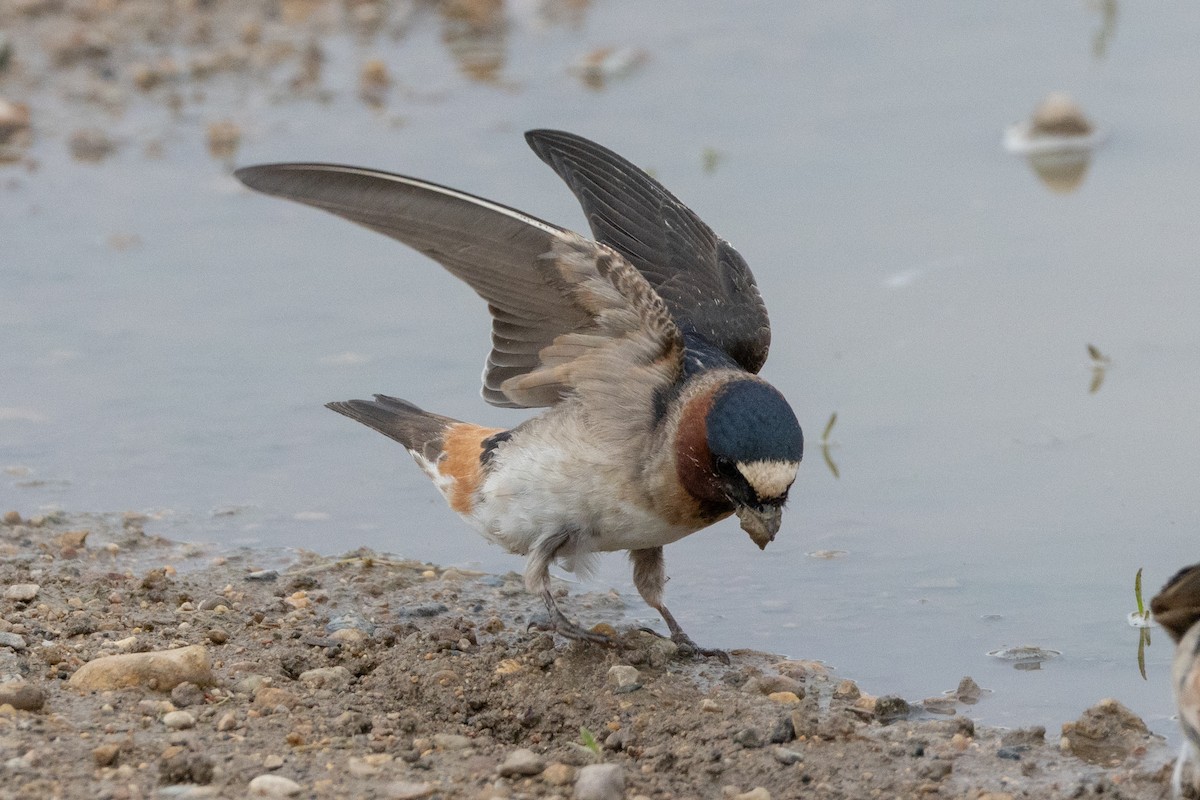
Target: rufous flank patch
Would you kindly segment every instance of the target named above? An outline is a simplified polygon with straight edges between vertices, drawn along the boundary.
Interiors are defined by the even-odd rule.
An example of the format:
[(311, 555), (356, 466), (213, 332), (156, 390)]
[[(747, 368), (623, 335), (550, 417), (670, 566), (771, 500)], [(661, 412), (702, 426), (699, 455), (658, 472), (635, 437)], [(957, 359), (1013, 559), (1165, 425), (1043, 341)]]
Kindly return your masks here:
[(480, 458), (482, 454), (484, 440), (504, 430), (485, 427), (468, 423), (456, 423), (446, 428), (443, 437), (443, 458), (439, 459), (437, 467), (439, 474), (454, 481), (448, 492), (449, 505), (456, 512), (466, 515), (472, 513), (474, 495), (482, 481), (482, 466)]

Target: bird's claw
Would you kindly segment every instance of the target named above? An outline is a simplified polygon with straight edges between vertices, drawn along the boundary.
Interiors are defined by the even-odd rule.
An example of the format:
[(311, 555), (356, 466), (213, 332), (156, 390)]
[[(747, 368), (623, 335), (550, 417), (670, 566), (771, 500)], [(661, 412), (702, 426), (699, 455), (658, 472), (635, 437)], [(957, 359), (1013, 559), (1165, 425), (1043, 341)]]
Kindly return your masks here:
[(727, 665), (731, 664), (731, 659), (728, 652), (719, 649), (699, 647), (687, 634), (681, 630), (672, 633), (670, 638), (682, 651), (686, 648), (691, 650), (696, 656), (713, 657), (718, 659)]
[(681, 650), (683, 655), (691, 655), (717, 658), (727, 665), (731, 663), (730, 656), (725, 650), (704, 648), (696, 644), (686, 633), (681, 630), (674, 632), (668, 637), (649, 627), (641, 626), (638, 630), (648, 633), (663, 639), (669, 638)]
[(617, 643), (611, 636), (586, 629), (564, 617), (552, 619), (534, 619), (529, 622), (527, 629), (536, 629), (547, 632), (556, 633), (569, 640), (587, 642), (608, 647), (616, 647)]

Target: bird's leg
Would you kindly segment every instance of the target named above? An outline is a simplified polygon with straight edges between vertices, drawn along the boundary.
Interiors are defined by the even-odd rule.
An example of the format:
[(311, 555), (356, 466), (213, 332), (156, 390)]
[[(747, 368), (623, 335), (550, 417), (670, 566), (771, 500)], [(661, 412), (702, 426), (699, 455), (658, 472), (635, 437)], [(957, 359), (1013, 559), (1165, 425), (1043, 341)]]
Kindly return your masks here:
[(539, 627), (543, 630), (555, 632), (570, 640), (584, 641), (613, 646), (615, 643), (610, 636), (588, 630), (573, 622), (559, 609), (553, 596), (550, 585), (549, 565), (553, 561), (558, 550), (569, 541), (572, 531), (564, 530), (539, 540), (531, 552), (525, 573), (526, 586), (531, 592), (540, 594), (549, 614), (549, 623)]
[(662, 547), (631, 550), (629, 554), (633, 567), (633, 581), (639, 592), (648, 605), (658, 611), (666, 623), (671, 633), (671, 640), (678, 645), (690, 647), (698, 655), (716, 657), (726, 663), (730, 663), (729, 655), (725, 651), (700, 647), (686, 634), (662, 601), (663, 590), (667, 580)]

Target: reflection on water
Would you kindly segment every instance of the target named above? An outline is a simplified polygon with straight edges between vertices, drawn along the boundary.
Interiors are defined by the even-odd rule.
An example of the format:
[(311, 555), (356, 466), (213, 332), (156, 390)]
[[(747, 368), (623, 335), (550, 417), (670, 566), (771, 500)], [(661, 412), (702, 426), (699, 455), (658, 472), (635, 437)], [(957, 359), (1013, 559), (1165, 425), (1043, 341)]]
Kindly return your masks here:
[(835, 479), (840, 478), (840, 472), (832, 456), (831, 450), (838, 445), (830, 439), (831, 435), (834, 426), (837, 420), (837, 413), (833, 411), (823, 431), (820, 441), (820, 445), (823, 459), (828, 469)]
[(1093, 56), (1098, 60), (1103, 59), (1106, 55), (1110, 44), (1116, 32), (1118, 12), (1118, 0), (1088, 0), (1088, 4), (1091, 9), (1101, 14), (1101, 24), (1093, 36), (1092, 48)]
[[(1089, 388), (1089, 394), (1096, 394), (1103, 385), (1111, 360), (1092, 344), (1087, 344), (1087, 350), (1092, 363), (1092, 373)], [(1139, 571), (1139, 593), (1140, 591), (1140, 569)], [(1141, 606), (1139, 594), (1139, 608)]]

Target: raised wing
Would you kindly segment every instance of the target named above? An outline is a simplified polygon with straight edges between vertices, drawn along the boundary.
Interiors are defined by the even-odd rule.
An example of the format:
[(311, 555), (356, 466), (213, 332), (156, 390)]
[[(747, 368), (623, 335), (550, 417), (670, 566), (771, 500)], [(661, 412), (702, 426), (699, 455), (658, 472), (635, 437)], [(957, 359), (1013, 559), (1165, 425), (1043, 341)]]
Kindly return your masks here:
[(520, 408), (553, 405), (589, 375), (585, 367), (603, 353), (629, 352), (628, 342), (637, 342), (656, 360), (677, 350), (676, 364), (683, 359), (679, 333), (668, 317), (664, 326), (665, 306), (641, 276), (611, 250), (514, 209), (429, 182), (373, 170), (326, 164), (276, 164), (243, 168), (234, 174), (250, 188), (320, 208), (408, 244), (431, 258), (472, 287), (486, 301), (493, 318), (492, 347), (484, 373), (483, 397), (494, 405)]
[(560, 131), (534, 130), (525, 135), (530, 146), (568, 185), (581, 203), (595, 238), (619, 252), (637, 268), (666, 303), (678, 325), (686, 332), (697, 334), (726, 353), (748, 371), (758, 373), (767, 357), (770, 341), (770, 328), (766, 310), (750, 269), (740, 254), (654, 179), (622, 157), (582, 137)]

